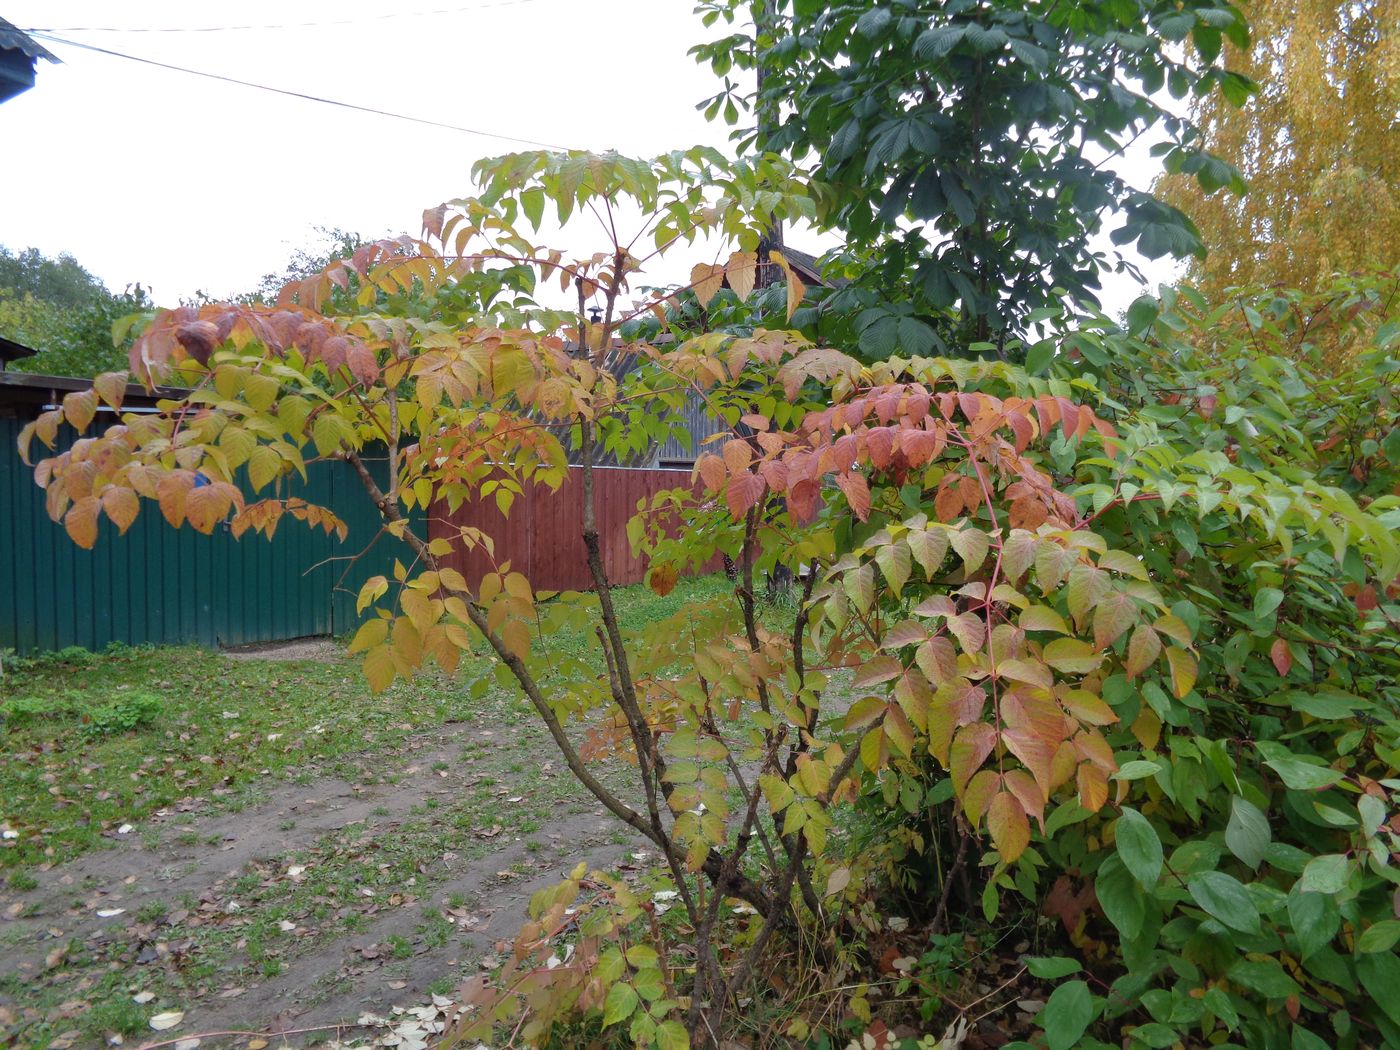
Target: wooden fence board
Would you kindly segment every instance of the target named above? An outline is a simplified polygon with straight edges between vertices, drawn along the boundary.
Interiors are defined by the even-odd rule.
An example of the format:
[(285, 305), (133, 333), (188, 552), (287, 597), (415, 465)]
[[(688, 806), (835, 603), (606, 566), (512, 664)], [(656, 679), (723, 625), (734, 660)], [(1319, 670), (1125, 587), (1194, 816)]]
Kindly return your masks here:
[[(557, 492), (544, 485), (530, 487), (516, 499), (507, 518), (501, 515), (492, 497), (464, 504), (453, 514), (440, 505), (430, 516), (429, 536), (456, 539), (462, 526), (480, 529), (495, 540), (494, 559), (481, 550), (467, 552), (459, 550), (444, 560), (463, 574), (474, 590), (483, 576), (506, 562), (526, 576), (536, 590), (585, 590), (593, 588), (583, 540), (582, 470), (575, 467)], [(639, 501), (666, 490), (694, 488), (689, 470), (673, 470), (597, 467), (594, 474), (598, 511), (598, 528), (605, 568), (612, 583), (622, 585), (642, 582), (647, 566), (645, 559), (633, 556), (626, 532), (627, 523), (636, 512)]]

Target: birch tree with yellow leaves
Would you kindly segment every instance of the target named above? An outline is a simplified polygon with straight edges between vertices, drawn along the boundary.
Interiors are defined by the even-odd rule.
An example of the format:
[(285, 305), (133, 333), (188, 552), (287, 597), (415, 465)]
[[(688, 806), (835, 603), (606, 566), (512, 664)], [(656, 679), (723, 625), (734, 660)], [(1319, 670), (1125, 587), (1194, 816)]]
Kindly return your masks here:
[(1268, 283), (1315, 290), (1334, 273), (1400, 265), (1400, 3), (1395, 0), (1258, 0), (1249, 7), (1253, 43), (1231, 66), (1258, 82), (1258, 94), (1243, 108), (1225, 104), (1217, 94), (1203, 95), (1192, 112), (1204, 135), (1203, 147), (1239, 166), (1251, 188), (1245, 197), (1203, 195), (1193, 179), (1179, 173), (1162, 179), (1165, 198), (1194, 218), (1210, 255), (1192, 262), (1187, 277), (1209, 296), (1228, 287)]

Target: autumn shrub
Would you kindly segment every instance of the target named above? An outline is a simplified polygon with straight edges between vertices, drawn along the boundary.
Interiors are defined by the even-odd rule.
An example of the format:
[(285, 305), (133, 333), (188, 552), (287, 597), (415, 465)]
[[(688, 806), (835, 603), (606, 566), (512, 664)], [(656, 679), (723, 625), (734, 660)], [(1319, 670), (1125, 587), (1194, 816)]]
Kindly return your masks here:
[[(794, 314), (805, 288), (779, 254), (760, 261), (754, 248), (771, 217), (807, 215), (822, 190), (773, 157), (737, 163), (700, 149), (646, 163), (608, 155), (526, 153), (479, 165), (480, 194), (426, 213), (424, 238), (373, 243), (286, 289), (278, 306), (210, 304), (163, 313), (139, 336), (131, 364), (144, 381), (179, 367), (194, 393), (163, 414), (134, 416), (37, 463), (53, 516), (89, 547), (104, 517), (124, 530), (149, 499), (172, 524), (270, 534), (287, 517), (334, 530), (335, 511), (283, 497), (278, 482), (315, 456), (344, 459), (406, 553), (393, 578), (370, 579), (359, 596), (368, 617), (351, 643), (375, 689), (484, 645), (529, 701), (578, 782), (657, 853), (672, 915), (628, 881), (581, 868), (537, 898), (500, 972), (468, 982), (457, 1038), (543, 1044), (562, 1024), (660, 1048), (713, 1044), (749, 1018), (776, 961), (799, 968), (804, 995), (765, 1023), (798, 1039), (880, 1011), (866, 948), (887, 927), (879, 893), (890, 875), (917, 863), (934, 873), (923, 922), (944, 925), (953, 886), (986, 915), (1049, 906), (1064, 929), (1063, 953), (1026, 964), (1056, 986), (1040, 1016), (1048, 1050), (1110, 1044), (1376, 1045), (1397, 1036), (1395, 874), (1397, 540), (1393, 326), (1339, 373), (1280, 352), (1265, 322), (1222, 351), (1214, 315), (1183, 294), (1135, 304), (1125, 329), (1101, 317), (1018, 351), (1026, 362), (897, 357), (871, 366), (789, 331), (714, 332), (648, 342), (619, 340), (623, 324), (647, 311), (667, 320), (667, 293), (627, 299), (643, 263), (707, 230), (736, 242), (723, 263), (696, 263), (688, 287), (703, 307), (726, 282), (740, 299), (776, 277)], [(669, 436), (690, 399), (702, 401), (717, 429), (686, 484), (643, 502), (628, 530), (656, 591), (725, 555), (737, 568), (732, 589), (632, 631), (619, 622), (600, 548), (592, 473), (603, 454), (621, 460)], [(574, 462), (593, 594), (545, 596), (475, 528), (416, 532), (408, 512), (490, 498), (505, 515), (526, 485), (560, 485)], [(483, 294), (470, 322), (431, 309), (460, 283), (524, 268), (576, 297), (573, 313)], [(547, 203), (562, 217), (596, 209), (612, 242), (606, 251), (574, 260), (529, 241)], [(100, 400), (118, 408), (127, 376), (107, 375), (40, 418), (21, 439), (52, 444), (61, 423), (86, 430)], [(652, 252), (616, 232), (613, 203), (627, 196), (644, 209)], [(796, 581), (792, 616), (764, 611), (762, 578), (785, 568)], [(594, 627), (594, 658), (551, 644), (560, 626)], [(591, 760), (613, 755), (632, 766), (626, 791), (600, 781)], [(361, 456), (373, 444), (388, 448), (388, 484), (375, 480)], [(492, 566), (470, 581), (457, 566), (472, 551)]]

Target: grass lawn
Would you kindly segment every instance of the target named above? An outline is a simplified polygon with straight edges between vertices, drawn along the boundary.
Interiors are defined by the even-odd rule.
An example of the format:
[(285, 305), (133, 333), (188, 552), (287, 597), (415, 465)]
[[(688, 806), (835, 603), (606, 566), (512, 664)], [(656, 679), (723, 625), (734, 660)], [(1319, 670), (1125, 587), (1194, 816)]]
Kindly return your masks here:
[[(245, 660), (193, 648), (123, 648), (100, 654), (71, 651), (31, 660), (8, 660), (0, 690), (0, 832), (0, 953), (0, 1043), (60, 1050), (150, 1038), (149, 1017), (164, 1010), (192, 1010), (190, 1025), (225, 1019), (232, 993), (248, 1024), (269, 1019), (257, 996), (316, 970), (297, 1006), (384, 995), (384, 974), (399, 974), (409, 991), (442, 993), (474, 965), (449, 918), (516, 884), (572, 866), (586, 845), (571, 823), (615, 850), (628, 840), (616, 829), (599, 830), (596, 804), (572, 780), (532, 710), (512, 687), (497, 682), (495, 660), (478, 654), (450, 677), (433, 669), (376, 697), (366, 687), (356, 659), (327, 643), (316, 660)], [(684, 581), (664, 599), (638, 586), (615, 595), (625, 629), (639, 629), (732, 588), (722, 576)], [(355, 818), (322, 822), (267, 811), (346, 784), (366, 795)], [(563, 629), (548, 640), (553, 652), (594, 662), (591, 628)], [(380, 959), (360, 964), (369, 977), (342, 963), (349, 944), (378, 937)], [(262, 842), (245, 854), (226, 853), (231, 838), (251, 839), (254, 816), (262, 820)], [(139, 877), (121, 879), (100, 850), (110, 845), (118, 863), (146, 865)], [(618, 762), (599, 768), (605, 780), (628, 775)], [(127, 913), (108, 921), (93, 918), (115, 905)]]
[[(224, 810), (244, 806), (270, 778), (357, 777), (364, 773), (348, 756), (394, 749), (415, 731), (473, 717), (484, 695), (508, 693), (495, 683), (491, 658), (467, 659), (452, 678), (431, 669), (410, 683), (397, 682), (381, 695), (372, 696), (354, 659), (344, 656), (330, 662), (237, 661), (200, 648), (116, 648), (98, 655), (75, 649), (31, 660), (9, 659), (0, 688), (0, 834), (0, 867), (22, 882), (26, 866), (65, 859), (99, 846), (147, 814), (197, 796), (209, 796)], [(617, 590), (622, 627), (635, 630), (675, 613), (689, 602), (723, 594), (730, 586), (722, 576), (686, 580), (663, 599), (640, 585)], [(591, 635), (573, 628), (550, 640), (552, 650), (592, 658)]]

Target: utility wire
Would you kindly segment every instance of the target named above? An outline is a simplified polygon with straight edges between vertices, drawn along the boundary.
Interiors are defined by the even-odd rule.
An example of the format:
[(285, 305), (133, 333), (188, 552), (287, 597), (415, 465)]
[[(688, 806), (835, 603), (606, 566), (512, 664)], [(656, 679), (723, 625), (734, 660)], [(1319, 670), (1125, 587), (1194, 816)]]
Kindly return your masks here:
[(259, 30), (296, 29), (348, 25), (402, 18), (423, 17), (462, 13), (492, 8), (515, 6), (539, 1), (535, 0), (495, 0), (490, 2), (461, 6), (416, 11), (396, 12), (335, 20), (274, 24), (246, 24), (221, 26), (165, 27), (78, 26), (58, 27), (28, 27), (23, 31), (32, 33), (81, 32), (141, 33), (196, 33)]
[(458, 132), (554, 150), (569, 150), (570, 147), (453, 124), (375, 108), (271, 86), (149, 59), (58, 37), (44, 31), (35, 31), (36, 35), (50, 42), (73, 47), (160, 68), (341, 108)]

